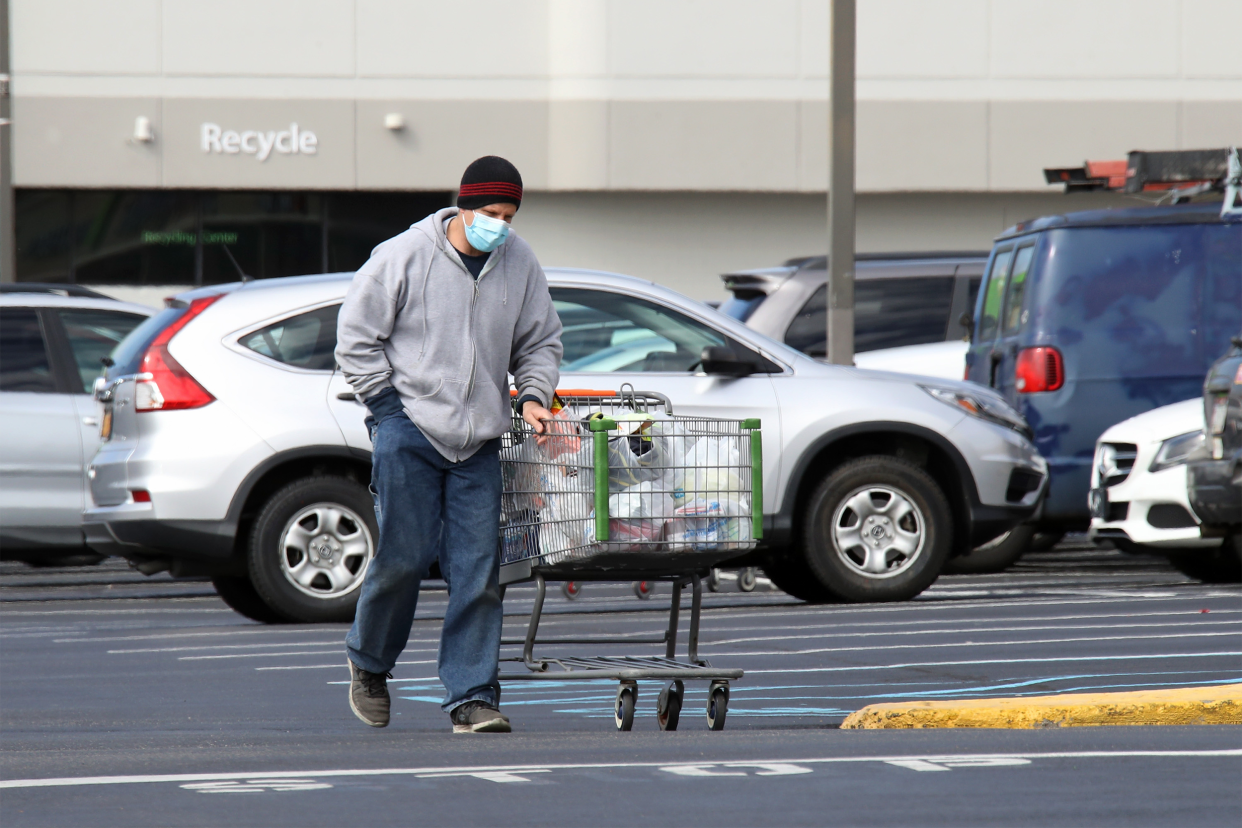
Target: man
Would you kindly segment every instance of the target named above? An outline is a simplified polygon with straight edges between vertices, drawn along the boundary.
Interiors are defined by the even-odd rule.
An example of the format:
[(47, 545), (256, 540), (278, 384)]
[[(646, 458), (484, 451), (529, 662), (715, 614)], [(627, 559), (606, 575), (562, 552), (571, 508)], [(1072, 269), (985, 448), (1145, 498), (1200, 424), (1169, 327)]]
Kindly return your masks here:
[(390, 701), (386, 681), (409, 637), (421, 581), (436, 558), (450, 589), (437, 663), (454, 732), (510, 732), (509, 719), (499, 712), (498, 658), (503, 613), (498, 582), (498, 539), (501, 494), (500, 435), (511, 427), (508, 373), (513, 375), (523, 418), (541, 433), (559, 376), (561, 326), (541, 267), (527, 244), (508, 227), (522, 200), (522, 180), (516, 168), (503, 158), (488, 155), (473, 162), (463, 174), (456, 206), (441, 210), (378, 246), (354, 278), (339, 315), (336, 359), (356, 395), (370, 411), (367, 423), (373, 445), (372, 489), (380, 528), (377, 551), (362, 586), (355, 622), (346, 639), (351, 675), (350, 706), (363, 723), (377, 727), (388, 725)]

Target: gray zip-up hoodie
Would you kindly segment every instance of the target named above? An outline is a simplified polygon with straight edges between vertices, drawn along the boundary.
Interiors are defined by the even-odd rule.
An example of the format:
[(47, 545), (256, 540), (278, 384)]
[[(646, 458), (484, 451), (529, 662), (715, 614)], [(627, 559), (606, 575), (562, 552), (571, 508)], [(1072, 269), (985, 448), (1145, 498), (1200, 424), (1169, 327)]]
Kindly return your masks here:
[(474, 280), (446, 236), (445, 223), (459, 211), (454, 206), (440, 210), (378, 246), (353, 279), (338, 317), (337, 363), (360, 400), (370, 398), (390, 385), (396, 389), (406, 413), (444, 458), (457, 462), (472, 456), (483, 444), (511, 427), (508, 374), (512, 374), (520, 396), (533, 395), (548, 407), (558, 381), (562, 352), (560, 320), (553, 307), (545, 276), (530, 246), (512, 232), (490, 256), (478, 279)]

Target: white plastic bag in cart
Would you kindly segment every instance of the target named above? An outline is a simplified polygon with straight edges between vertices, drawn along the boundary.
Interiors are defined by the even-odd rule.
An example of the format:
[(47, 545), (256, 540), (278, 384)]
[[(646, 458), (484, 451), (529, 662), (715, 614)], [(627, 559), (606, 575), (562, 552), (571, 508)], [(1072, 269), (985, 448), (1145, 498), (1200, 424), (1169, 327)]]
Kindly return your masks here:
[(740, 549), (749, 548), (753, 541), (753, 525), (747, 498), (737, 499), (696, 499), (676, 509), (675, 514), (665, 525), (665, 538), (672, 552), (711, 549)]
[[(655, 542), (661, 541), (664, 523), (674, 515), (673, 499), (653, 481), (646, 481), (611, 494), (609, 498), (609, 542), (599, 544), (603, 550), (612, 552), (623, 551), (650, 550)], [(596, 543), (593, 514), (586, 533), (587, 544)]]
[(672, 498), (652, 481), (646, 481), (612, 493), (609, 498), (609, 514), (611, 518), (635, 520), (644, 519), (662, 522), (673, 516), (675, 507)]
[(689, 449), (680, 464), (671, 475), (674, 504), (679, 508), (687, 505), (687, 500), (692, 501), (700, 499), (718, 499), (732, 495), (739, 498), (742, 491), (742, 482), (737, 472), (741, 462), (737, 438), (724, 436), (714, 437), (700, 437)]
[(563, 493), (582, 494), (589, 504), (593, 488), (592, 457), (589, 441), (578, 440), (576, 448), (571, 451), (555, 437), (540, 445), (536, 438), (529, 437), (520, 444), (503, 449), (501, 454), (506, 511), (543, 510), (553, 496)]
[(664, 478), (675, 463), (672, 429), (676, 428), (667, 415), (641, 412), (633, 412), (615, 417), (620, 437), (610, 435), (608, 457), (610, 489), (615, 492), (640, 483)]

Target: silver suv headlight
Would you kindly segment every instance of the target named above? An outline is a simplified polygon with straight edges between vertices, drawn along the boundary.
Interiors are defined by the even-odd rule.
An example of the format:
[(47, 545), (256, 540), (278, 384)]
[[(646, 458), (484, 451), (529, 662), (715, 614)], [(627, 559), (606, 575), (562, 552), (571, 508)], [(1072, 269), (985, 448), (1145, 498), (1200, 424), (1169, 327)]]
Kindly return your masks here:
[(1033, 438), (1033, 432), (1021, 414), (1001, 399), (988, 394), (976, 393), (959, 389), (940, 386), (920, 385), (920, 387), (937, 400), (960, 409), (973, 416), (1015, 430), (1029, 439)]
[(1178, 435), (1163, 441), (1149, 468), (1149, 472), (1157, 472), (1186, 463), (1190, 455), (1204, 444), (1205, 434), (1203, 429)]

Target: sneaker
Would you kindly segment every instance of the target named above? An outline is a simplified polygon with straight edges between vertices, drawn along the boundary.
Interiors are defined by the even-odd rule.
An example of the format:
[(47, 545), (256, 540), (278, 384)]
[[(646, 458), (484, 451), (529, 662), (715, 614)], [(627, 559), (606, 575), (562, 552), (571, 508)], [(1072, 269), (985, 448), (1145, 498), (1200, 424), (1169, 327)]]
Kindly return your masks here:
[(392, 673), (373, 673), (362, 669), (349, 660), (351, 676), (349, 699), (351, 709), (360, 720), (371, 727), (385, 727), (389, 723), (390, 713), (390, 698), (387, 687), (387, 679), (392, 678)]
[(506, 733), (511, 732), (511, 726), (508, 718), (488, 702), (477, 700), (464, 703), (453, 710), (450, 715), (454, 733), (487, 732), (495, 732)]

